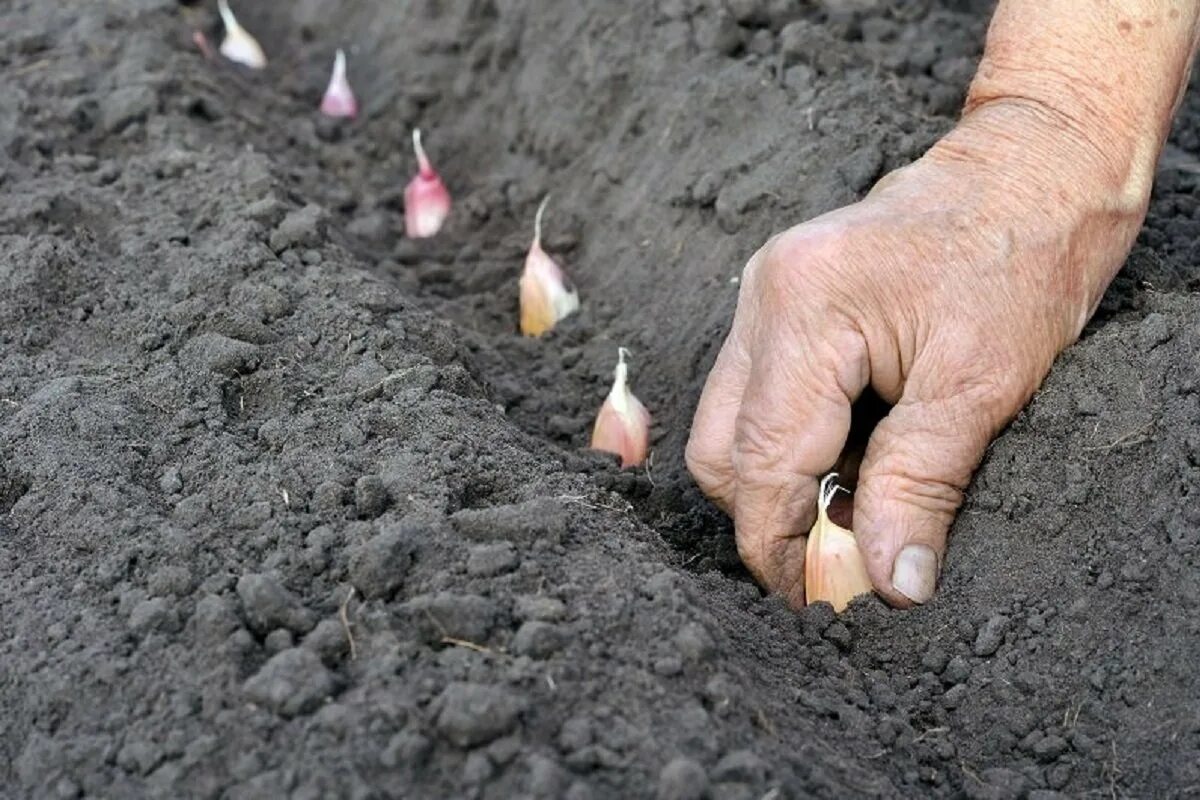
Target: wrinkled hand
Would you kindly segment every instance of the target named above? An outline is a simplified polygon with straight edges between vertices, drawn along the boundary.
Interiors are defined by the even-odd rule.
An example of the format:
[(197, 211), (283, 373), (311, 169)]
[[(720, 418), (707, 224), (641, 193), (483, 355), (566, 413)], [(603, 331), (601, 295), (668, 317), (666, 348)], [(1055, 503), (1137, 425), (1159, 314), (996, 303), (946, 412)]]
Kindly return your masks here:
[(949, 528), (971, 477), (992, 439), (1031, 397), (1060, 351), (1077, 338), (1131, 244), (1146, 204), (1143, 196), (1102, 197), (1086, 179), (1086, 158), (1059, 147), (1060, 134), (1022, 108), (997, 107), (960, 127), (915, 164), (885, 177), (866, 199), (775, 236), (751, 258), (744, 271), (734, 323), (704, 388), (687, 450), (687, 465), (702, 489), (734, 518), (739, 553), (755, 578), (796, 606), (802, 605), (805, 537), (814, 519), (818, 481), (838, 460), (851, 425), (851, 404), (869, 385), (893, 407), (870, 436), (854, 500), (853, 525), (877, 591), (895, 606), (923, 603), (933, 595)]

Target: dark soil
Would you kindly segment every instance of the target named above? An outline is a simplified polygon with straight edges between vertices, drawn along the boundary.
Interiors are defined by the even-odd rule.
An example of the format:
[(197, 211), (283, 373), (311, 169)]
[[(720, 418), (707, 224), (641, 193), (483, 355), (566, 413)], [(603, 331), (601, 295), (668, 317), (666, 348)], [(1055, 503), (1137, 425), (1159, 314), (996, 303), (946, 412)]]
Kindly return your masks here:
[[(499, 798), (1192, 797), (1200, 785), (1200, 91), (1185, 101), (1142, 238), (1096, 319), (1030, 406), (992, 448), (954, 532), (939, 597), (925, 609), (898, 613), (867, 599), (836, 620), (823, 604), (796, 616), (755, 588), (738, 566), (728, 523), (701, 499), (682, 466), (681, 449), (703, 379), (731, 317), (740, 265), (773, 232), (859, 197), (882, 172), (910, 161), (952, 124), (982, 42), (988, 4), (956, 0), (779, 2), (774, 0), (554, 3), (517, 0), (237, 2), (234, 7), (274, 61), (260, 74), (205, 60), (190, 43), (193, 25), (220, 41), (214, 8), (186, 15), (168, 0), (7, 0), (0, 16), (0, 664), (0, 794), (6, 797), (476, 797)], [(516, 284), (537, 201), (550, 190), (546, 243), (579, 286), (584, 309), (541, 342), (516, 335)], [(653, 467), (627, 473), (584, 447), (620, 344), (633, 350), (633, 387), (655, 414)], [(457, 203), (444, 234), (423, 243), (402, 238), (402, 188), (414, 169), (407, 133), (417, 124)], [(315, 114), (335, 47), (345, 46), (364, 117), (336, 125)]]

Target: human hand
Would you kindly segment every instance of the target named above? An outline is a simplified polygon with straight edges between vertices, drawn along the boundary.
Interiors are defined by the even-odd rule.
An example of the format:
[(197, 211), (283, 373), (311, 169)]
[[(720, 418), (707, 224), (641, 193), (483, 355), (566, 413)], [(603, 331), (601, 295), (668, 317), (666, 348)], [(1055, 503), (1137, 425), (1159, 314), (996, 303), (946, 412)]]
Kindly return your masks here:
[(739, 554), (760, 583), (798, 607), (804, 603), (805, 536), (814, 521), (818, 481), (840, 458), (850, 427), (852, 402), (869, 386), (893, 407), (870, 436), (855, 494), (852, 525), (877, 592), (900, 607), (928, 601), (934, 593), (946, 536), (972, 475), (993, 438), (1033, 395), (1059, 352), (1076, 339), (1128, 251), (1149, 196), (1093, 179), (1097, 150), (1069, 138), (1038, 109), (999, 102), (976, 112), (919, 161), (884, 178), (865, 200), (788, 230), (763, 245), (745, 267), (733, 325), (704, 388), (687, 448), (687, 465), (703, 491), (734, 518)]

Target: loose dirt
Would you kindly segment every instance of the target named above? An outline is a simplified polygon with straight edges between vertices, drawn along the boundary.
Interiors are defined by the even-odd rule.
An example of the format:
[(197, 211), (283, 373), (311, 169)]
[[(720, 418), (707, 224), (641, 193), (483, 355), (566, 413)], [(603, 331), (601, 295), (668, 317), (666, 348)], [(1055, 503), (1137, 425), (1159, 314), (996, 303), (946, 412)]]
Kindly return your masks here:
[[(519, 0), (238, 2), (234, 8), (273, 60), (261, 74), (205, 60), (190, 42), (194, 26), (221, 40), (215, 8), (188, 13), (167, 0), (7, 2), (0, 18), (0, 642), (0, 794), (7, 797), (462, 797), (503, 798), (1188, 797), (1200, 788), (1200, 330), (1200, 92), (1186, 97), (1139, 243), (1092, 325), (989, 454), (954, 530), (937, 601), (910, 613), (862, 600), (836, 620), (825, 605), (795, 615), (756, 588), (739, 566), (728, 523), (700, 497), (681, 464), (690, 415), (733, 310), (741, 265), (772, 232), (859, 198), (883, 172), (911, 161), (952, 124), (982, 43), (989, 4), (952, 0), (548, 3)], [(579, 286), (584, 309), (540, 342), (516, 334), (516, 282), (539, 199), (552, 191), (544, 241)], [(653, 465), (629, 472), (584, 447), (620, 345), (633, 351), (633, 387), (655, 414)], [(407, 137), (417, 124), (457, 203), (446, 230), (428, 242), (402, 238), (402, 188), (415, 168)], [(364, 111), (355, 124), (330, 123), (314, 112), (339, 45)]]

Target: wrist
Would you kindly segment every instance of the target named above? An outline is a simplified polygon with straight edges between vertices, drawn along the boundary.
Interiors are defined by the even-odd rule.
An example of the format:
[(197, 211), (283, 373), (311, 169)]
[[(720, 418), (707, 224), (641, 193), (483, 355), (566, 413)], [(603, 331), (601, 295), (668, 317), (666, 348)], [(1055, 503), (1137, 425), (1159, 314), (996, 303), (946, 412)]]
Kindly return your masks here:
[(977, 98), (969, 103), (958, 125), (931, 148), (927, 157), (936, 162), (967, 161), (991, 172), (1011, 190), (1041, 204), (1049, 211), (1057, 207), (1069, 213), (1101, 213), (1139, 225), (1149, 200), (1155, 166), (1161, 145), (1158, 135), (1144, 131), (1123, 133), (1089, 122), (1087, 116), (1045, 101), (1024, 97), (997, 97), (982, 101)]
[(1038, 292), (1061, 317), (1064, 343), (1076, 338), (1095, 309), (1108, 285), (1120, 269), (1139, 230), (1148, 203), (1150, 180), (1134, 191), (1104, 146), (1078, 134), (1073, 122), (1039, 103), (1007, 98), (975, 106), (910, 169), (926, 175), (939, 187), (940, 204), (956, 208), (963, 226), (953, 233), (956, 238), (982, 236), (977, 245), (1025, 252), (1020, 279), (1039, 287)]
[[(1033, 120), (1020, 122), (1022, 138), (1034, 142), (1034, 130), (1044, 130), (1052, 141), (1036, 142), (1043, 151), (1029, 154), (1035, 159), (1054, 154), (1067, 160), (1061, 165), (1091, 200), (1102, 200), (1115, 209), (1141, 218), (1148, 200), (1157, 159), (1186, 83), (1200, 25), (1200, 3), (1152, 0), (1140, 3), (1080, 3), (1073, 0), (1000, 0), (989, 30), (985, 52), (969, 90), (962, 125), (969, 127), (973, 119), (994, 114), (996, 108), (1019, 109)], [(1052, 184), (1057, 173), (1045, 176)]]
[(1026, 227), (1058, 229), (1074, 254), (1085, 263), (1079, 264), (1086, 294), (1095, 302), (1119, 269), (1135, 238), (1146, 212), (1159, 145), (1157, 138), (1129, 136), (1122, 139), (1120, 147), (1091, 135), (1088, 125), (1078, 116), (1041, 101), (1008, 97), (973, 103), (956, 128), (934, 145), (923, 159), (944, 168), (964, 164), (976, 178), (974, 192), (1000, 194), (1003, 206), (1014, 212), (1008, 223), (1016, 230)]

